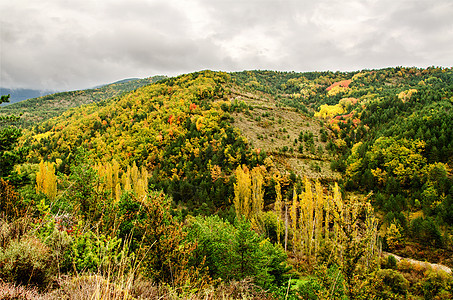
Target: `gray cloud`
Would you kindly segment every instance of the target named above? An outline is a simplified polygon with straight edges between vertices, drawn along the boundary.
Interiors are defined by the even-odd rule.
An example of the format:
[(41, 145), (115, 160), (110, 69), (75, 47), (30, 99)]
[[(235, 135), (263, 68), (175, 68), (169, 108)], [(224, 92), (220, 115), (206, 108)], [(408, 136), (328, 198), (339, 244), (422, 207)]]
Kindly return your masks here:
[(425, 67), (431, 65), (450, 66), (453, 55), (453, 3), (449, 0), (403, 1), (351, 0), (340, 1), (328, 0), (311, 1), (281, 0), (166, 0), (112, 0), (108, 1), (24, 0), (7, 1), (0, 0), (0, 62), (1, 86), (55, 89), (59, 90), (84, 88), (128, 77), (143, 77), (159, 74), (175, 75), (204, 69), (223, 70), (265, 69), (302, 71), (319, 70), (352, 70), (401, 65)]

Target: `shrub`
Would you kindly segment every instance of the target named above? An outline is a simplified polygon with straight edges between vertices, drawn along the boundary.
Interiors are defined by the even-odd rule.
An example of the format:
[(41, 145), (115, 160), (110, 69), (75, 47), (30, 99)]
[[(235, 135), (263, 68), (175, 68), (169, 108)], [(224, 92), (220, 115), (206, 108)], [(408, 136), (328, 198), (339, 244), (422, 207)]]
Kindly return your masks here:
[(27, 217), (23, 217), (9, 222), (5, 219), (0, 219), (0, 249), (8, 247), (11, 241), (13, 241), (23, 237), (30, 227), (30, 221)]
[(74, 241), (71, 246), (71, 252), (70, 252), (72, 259), (74, 268), (78, 271), (92, 271), (92, 272), (108, 270), (110, 266), (118, 264), (122, 259), (125, 254), (122, 250), (121, 240), (115, 237), (109, 237), (102, 234), (98, 235), (90, 231), (88, 231), (74, 238)]
[(397, 262), (396, 258), (392, 255), (388, 255), (386, 261), (383, 262), (382, 267), (382, 268), (389, 269), (396, 269), (397, 267)]
[[(453, 278), (445, 273), (443, 272), (431, 272), (424, 278), (422, 282), (422, 286), (423, 292), (425, 299), (451, 299), (452, 295), (451, 293), (453, 290)], [(443, 298), (447, 296), (447, 298)]]
[(258, 214), (252, 222), (252, 228), (259, 233), (263, 235), (267, 238), (273, 243), (277, 243), (279, 239), (277, 236), (280, 235), (280, 241), (284, 241), (284, 221), (278, 218), (276, 213), (272, 211), (263, 212)]
[(315, 272), (316, 276), (311, 276), (302, 281), (300, 281), (296, 288), (299, 295), (304, 299), (345, 299), (346, 295), (345, 294), (346, 292), (344, 284), (344, 277), (340, 269), (336, 265), (332, 265), (328, 267), (325, 265), (319, 265)]
[(384, 298), (384, 299), (391, 298), (395, 295), (406, 295), (408, 291), (409, 285), (408, 281), (402, 274), (397, 271), (390, 269), (382, 269), (377, 272), (377, 279), (383, 284), (378, 286), (378, 295)]
[(159, 285), (162, 283), (170, 284), (198, 284), (203, 285), (205, 280), (209, 280), (204, 276), (204, 267), (202, 261), (197, 265), (188, 266), (188, 260), (192, 252), (196, 248), (196, 244), (184, 240), (187, 233), (183, 231), (182, 226), (171, 214), (171, 199), (162, 192), (150, 192), (147, 197), (143, 199), (139, 199), (133, 194), (129, 193), (125, 193), (118, 204), (117, 210), (119, 223), (117, 224), (119, 237), (125, 239), (131, 239), (131, 251), (135, 251), (135, 255), (139, 258), (141, 263), (140, 268), (144, 276), (153, 280)]
[(9, 282), (12, 282), (20, 284), (32, 284), (41, 285), (50, 281), (52, 276), (56, 274), (56, 269), (52, 262), (50, 249), (46, 246), (37, 238), (31, 236), (27, 236), (19, 240), (17, 239), (10, 242), (8, 246), (0, 251), (0, 277)]
[(217, 216), (212, 216), (208, 217), (197, 217), (191, 220), (187, 228), (188, 233), (187, 240), (198, 243), (198, 248), (194, 251), (191, 263), (195, 265), (202, 261), (204, 261), (209, 271), (209, 275), (214, 279), (221, 279), (225, 281), (238, 280), (242, 280), (248, 277), (253, 278), (256, 283), (262, 286), (277, 285), (281, 284), (285, 279), (285, 275), (289, 269), (285, 263), (286, 255), (281, 247), (276, 246), (250, 229), (250, 223), (244, 220), (240, 220), (234, 225), (222, 220)]
[(0, 218), (4, 218), (13, 219), (17, 218), (23, 215), (25, 211), (25, 205), (21, 200), (18, 193), (16, 192), (14, 188), (9, 182), (4, 180), (0, 177)]

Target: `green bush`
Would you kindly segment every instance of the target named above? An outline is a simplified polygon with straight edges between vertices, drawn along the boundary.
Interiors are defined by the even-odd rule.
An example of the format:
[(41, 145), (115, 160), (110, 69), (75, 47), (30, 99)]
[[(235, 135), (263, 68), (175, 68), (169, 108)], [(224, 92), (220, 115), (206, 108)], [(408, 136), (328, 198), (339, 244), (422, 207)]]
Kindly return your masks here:
[(151, 191), (145, 199), (139, 199), (132, 193), (124, 193), (116, 208), (115, 207), (118, 232), (118, 236), (124, 240), (129, 240), (130, 245), (129, 250), (135, 254), (140, 264), (140, 270), (144, 276), (153, 280), (158, 285), (163, 283), (168, 284), (188, 284), (195, 281), (201, 281), (204, 277), (203, 263), (191, 266), (194, 268), (187, 268), (188, 258), (196, 247), (196, 244), (185, 241), (185, 233), (182, 228), (182, 224), (177, 221), (171, 214), (171, 198), (160, 191)]
[(397, 265), (398, 261), (396, 259), (393, 255), (388, 255), (388, 256), (383, 259), (382, 258), (381, 264), (381, 268), (384, 269), (392, 269), (396, 270), (397, 269)]
[(52, 261), (56, 264), (59, 271), (65, 273), (71, 271), (73, 267), (73, 254), (71, 250), (71, 247), (73, 243), (73, 238), (66, 231), (62, 231), (55, 229), (44, 241), (45, 245), (46, 245), (50, 248), (51, 252)]
[(318, 266), (315, 271), (315, 276), (310, 276), (300, 281), (295, 288), (298, 294), (304, 299), (347, 299), (344, 285), (345, 281), (342, 273), (338, 266), (334, 265), (328, 266), (323, 264)]
[(410, 228), (413, 237), (419, 242), (424, 245), (429, 246), (441, 247), (443, 243), (442, 236), (439, 229), (437, 225), (433, 219), (429, 217), (427, 218), (419, 217), (411, 221)]
[(188, 233), (187, 240), (198, 243), (198, 248), (194, 251), (191, 263), (195, 265), (203, 261), (208, 268), (210, 276), (214, 279), (221, 279), (225, 281), (240, 280), (249, 277), (253, 278), (256, 283), (261, 286), (281, 285), (286, 279), (285, 275), (290, 268), (285, 263), (286, 255), (283, 249), (279, 246), (275, 246), (268, 240), (260, 236), (250, 228), (250, 223), (245, 220), (238, 220), (235, 225), (221, 219), (217, 216), (212, 216), (208, 217), (197, 217), (191, 220), (187, 229)]
[(377, 287), (379, 296), (385, 299), (392, 298), (396, 295), (406, 295), (408, 291), (409, 285), (408, 281), (402, 274), (397, 271), (390, 269), (383, 269), (378, 271), (376, 275), (379, 282), (383, 283)]
[[(284, 242), (284, 230), (285, 226), (283, 220), (278, 220), (277, 214), (271, 210), (267, 212), (263, 212), (258, 215), (255, 220), (254, 226), (258, 227), (259, 233), (263, 234), (267, 238), (273, 243), (277, 243), (278, 239), (277, 235), (280, 235), (280, 241)], [(280, 231), (278, 234), (278, 223), (280, 223)]]
[(37, 238), (30, 236), (26, 236), (21, 239), (16, 239), (10, 242), (6, 248), (0, 250), (0, 278), (6, 281), (21, 284), (31, 284), (42, 285), (51, 281), (52, 276), (56, 274), (56, 269), (53, 263), (50, 249)]
[(423, 292), (425, 299), (452, 299), (453, 293), (453, 277), (442, 272), (431, 272), (424, 278), (422, 282), (422, 286)]
[(83, 234), (76, 236), (71, 246), (71, 256), (73, 261), (73, 265), (77, 271), (90, 271), (94, 272), (107, 270), (120, 262), (125, 254), (122, 250), (121, 240), (115, 237), (109, 237), (102, 234), (98, 235), (90, 231), (88, 231)]

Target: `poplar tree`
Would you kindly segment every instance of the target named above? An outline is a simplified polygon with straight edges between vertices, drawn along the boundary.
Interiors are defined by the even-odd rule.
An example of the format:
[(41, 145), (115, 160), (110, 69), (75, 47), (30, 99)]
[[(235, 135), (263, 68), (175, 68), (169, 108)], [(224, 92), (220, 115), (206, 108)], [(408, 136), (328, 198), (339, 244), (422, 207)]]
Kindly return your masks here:
[(275, 186), (276, 196), (276, 200), (274, 204), (274, 209), (277, 216), (277, 240), (278, 244), (281, 244), (280, 237), (282, 229), (280, 220), (282, 216), (282, 203), (281, 186), (279, 181), (277, 181)]
[(39, 165), (39, 170), (36, 174), (36, 190), (38, 193), (40, 192), (48, 196), (51, 201), (55, 200), (57, 192), (57, 184), (55, 172), (55, 168), (53, 163), (41, 161)]
[(290, 210), (291, 227), (293, 234), (293, 240), (292, 238), (293, 247), (296, 247), (298, 240), (298, 235), (301, 233), (297, 231), (298, 227), (297, 225), (298, 223), (297, 212), (299, 204), (297, 198), (297, 194), (294, 188), (293, 195), (293, 199), (292, 204)]
[(248, 167), (244, 165), (242, 166), (238, 166), (235, 172), (236, 178), (236, 183), (234, 183), (234, 204), (237, 216), (244, 216), (248, 219), (250, 215), (251, 187), (251, 180)]
[(264, 205), (264, 190), (263, 186), (264, 182), (264, 178), (262, 169), (259, 167), (254, 167), (251, 172), (251, 196), (252, 212), (254, 217), (256, 217), (263, 211)]

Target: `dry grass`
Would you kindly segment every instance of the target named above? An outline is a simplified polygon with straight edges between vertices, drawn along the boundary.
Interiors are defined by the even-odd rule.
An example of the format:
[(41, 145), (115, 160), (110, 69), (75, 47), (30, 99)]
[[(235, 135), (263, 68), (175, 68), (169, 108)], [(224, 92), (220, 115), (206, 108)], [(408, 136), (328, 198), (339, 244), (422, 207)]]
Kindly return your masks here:
[(18, 286), (8, 283), (6, 283), (0, 280), (0, 299), (5, 300), (11, 300), (15, 299), (28, 300), (37, 299), (41, 298), (39, 293), (35, 288), (22, 286)]
[[(327, 179), (338, 180), (339, 174), (330, 170), (330, 162), (331, 158), (325, 150), (327, 143), (321, 141), (319, 132), (322, 127), (316, 119), (308, 117), (290, 107), (277, 106), (277, 101), (269, 95), (257, 93), (255, 96), (245, 92), (235, 91), (231, 100), (243, 101), (248, 105), (253, 107), (253, 110), (249, 110), (245, 112), (234, 112), (230, 114), (235, 120), (233, 125), (238, 128), (247, 139), (255, 148), (263, 150), (274, 157), (278, 168), (282, 170), (292, 170), (296, 175), (303, 176), (313, 179)], [(324, 150), (322, 154), (316, 150), (315, 153), (311, 153), (305, 149), (304, 153), (300, 153), (298, 149), (300, 145), (305, 143), (299, 141), (295, 143), (298, 138), (301, 131), (313, 133), (314, 138), (314, 148), (317, 149), (320, 145)], [(315, 165), (319, 167), (320, 171), (314, 168)], [(286, 147), (287, 151), (281, 152)]]
[(185, 299), (200, 300), (229, 299), (233, 300), (238, 299), (244, 300), (273, 299), (272, 295), (267, 293), (260, 288), (254, 285), (250, 279), (221, 284), (216, 287), (211, 286), (202, 290), (191, 290), (190, 287), (182, 288), (174, 288), (167, 286), (158, 286), (142, 278), (135, 279), (132, 284), (117, 283), (108, 278), (96, 274), (94, 275), (80, 275), (73, 277), (64, 277), (60, 278), (60, 288), (40, 294), (36, 288), (24, 286), (16, 286), (8, 283), (0, 282), (0, 299), (4, 300), (15, 299), (33, 300), (38, 299), (47, 300), (68, 299), (66, 300), (99, 299), (107, 300), (146, 299), (179, 300)]

